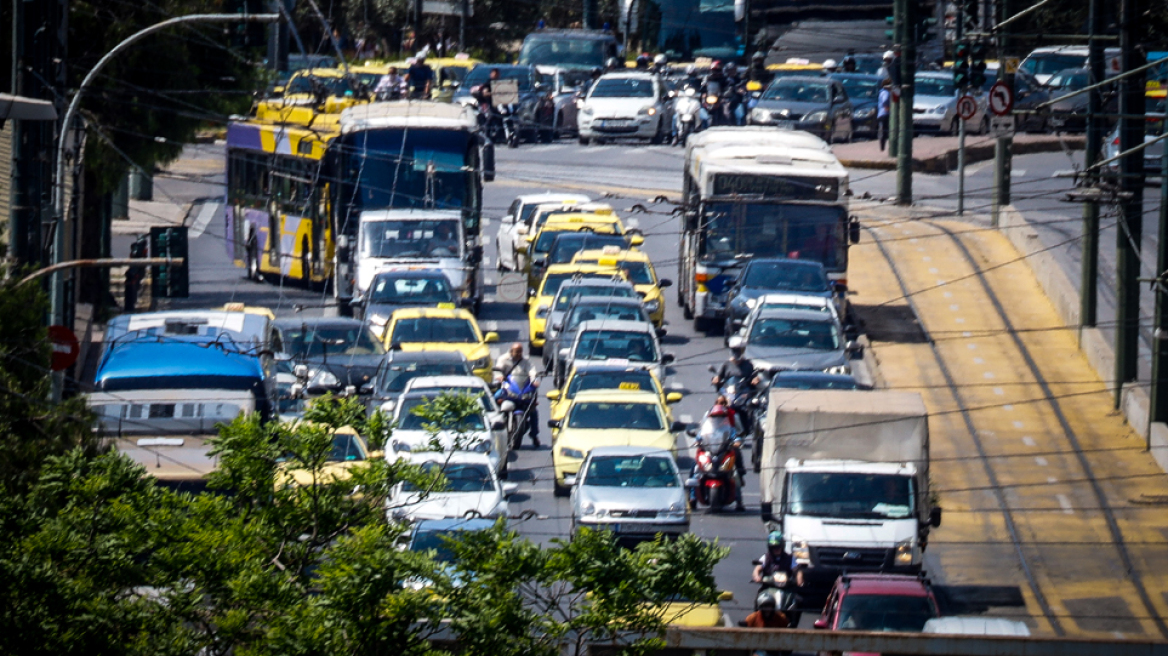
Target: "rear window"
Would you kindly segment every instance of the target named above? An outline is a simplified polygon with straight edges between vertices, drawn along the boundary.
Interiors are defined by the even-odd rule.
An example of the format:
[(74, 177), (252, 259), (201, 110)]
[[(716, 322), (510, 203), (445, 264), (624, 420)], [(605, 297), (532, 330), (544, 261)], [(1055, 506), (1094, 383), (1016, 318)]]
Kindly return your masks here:
[(664, 421), (656, 405), (644, 403), (626, 403), (582, 402), (573, 406), (568, 421), (568, 427), (583, 429), (621, 429), (644, 430), (664, 430)]
[(652, 377), (648, 371), (641, 369), (607, 372), (579, 372), (574, 376), (569, 384), (566, 396), (570, 399), (574, 398), (578, 392), (594, 390), (617, 389), (631, 391), (649, 391), (660, 393)]

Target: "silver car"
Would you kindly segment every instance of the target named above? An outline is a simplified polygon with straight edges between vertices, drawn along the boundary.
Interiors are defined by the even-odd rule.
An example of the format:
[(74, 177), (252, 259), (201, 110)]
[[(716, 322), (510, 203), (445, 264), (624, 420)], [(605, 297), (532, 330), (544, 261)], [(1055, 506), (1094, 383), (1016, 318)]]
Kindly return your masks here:
[(787, 370), (822, 371), (839, 374), (851, 374), (850, 355), (859, 348), (856, 344), (846, 341), (838, 318), (829, 313), (798, 309), (767, 309), (751, 315), (740, 333), (729, 339), (730, 348), (744, 347), (746, 356), (758, 370)]
[(557, 355), (563, 362), (564, 371), (569, 371), (572, 366), (593, 362), (604, 362), (645, 368), (653, 372), (659, 381), (665, 381), (667, 365), (674, 361), (673, 354), (662, 352), (655, 329), (651, 323), (619, 320), (596, 320), (583, 322), (578, 328), (571, 347), (561, 348)]
[[(1164, 120), (1166, 113), (1166, 99), (1147, 98), (1144, 143), (1149, 143), (1164, 133)], [(1165, 146), (1163, 139), (1147, 146), (1141, 151), (1143, 155), (1145, 173), (1149, 176), (1161, 175), (1162, 161)], [(1110, 159), (1119, 155), (1119, 126), (1107, 137), (1105, 159)], [(1119, 166), (1119, 161), (1109, 164), (1109, 170), (1117, 173)]]
[[(651, 320), (639, 298), (619, 298), (585, 297), (574, 302), (569, 311), (549, 328), (547, 344), (552, 348), (545, 348), (545, 353), (559, 354), (560, 345), (572, 344), (580, 326), (586, 322), (598, 320), (615, 320), (640, 322), (651, 325)], [(555, 386), (560, 387), (566, 379), (568, 373), (565, 361), (557, 356), (552, 364)]]
[[(937, 73), (927, 72), (917, 74), (915, 78), (915, 88), (913, 100), (913, 127), (916, 131), (958, 135), (959, 127), (956, 107), (959, 96), (953, 82), (952, 72)], [(989, 119), (986, 111), (988, 103), (986, 94), (981, 89), (971, 89), (968, 93), (973, 96), (977, 104), (977, 109), (973, 117), (965, 123), (967, 133), (985, 134), (989, 128)]]
[(688, 532), (690, 521), (685, 488), (675, 461), (668, 451), (649, 447), (613, 446), (593, 448), (580, 468), (570, 494), (572, 510), (572, 536), (581, 527), (610, 530), (624, 538), (652, 538), (658, 534), (676, 536)]

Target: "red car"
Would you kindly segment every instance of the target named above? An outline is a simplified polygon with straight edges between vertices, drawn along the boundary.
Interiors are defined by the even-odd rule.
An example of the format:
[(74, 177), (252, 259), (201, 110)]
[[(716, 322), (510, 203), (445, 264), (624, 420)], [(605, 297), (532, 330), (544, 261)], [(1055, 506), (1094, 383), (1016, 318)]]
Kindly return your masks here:
[(890, 574), (854, 574), (841, 576), (834, 585), (821, 616), (814, 623), (814, 628), (841, 631), (921, 632), (927, 620), (938, 616), (938, 604), (927, 579), (915, 576)]

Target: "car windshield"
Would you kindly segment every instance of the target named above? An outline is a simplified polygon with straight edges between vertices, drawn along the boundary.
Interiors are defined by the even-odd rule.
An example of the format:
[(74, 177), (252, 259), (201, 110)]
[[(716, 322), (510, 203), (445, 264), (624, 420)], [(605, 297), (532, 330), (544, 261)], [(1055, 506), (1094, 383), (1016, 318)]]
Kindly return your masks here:
[(556, 37), (552, 38), (530, 38), (524, 41), (517, 61), (522, 65), (553, 66), (602, 67), (605, 61), (605, 41), (599, 39), (587, 38)]
[[(423, 397), (413, 397), (403, 400), (398, 413), (398, 428), (402, 430), (426, 430), (431, 423), (417, 414), (419, 408), (432, 402), (433, 398)], [(442, 429), (447, 432), (458, 433), (480, 432), (486, 430), (486, 423), (484, 417), (480, 414), (466, 416), (460, 424), (452, 422), (448, 425), (443, 425)]]
[[(348, 433), (334, 433), (330, 452), (327, 458), (326, 462), (345, 462), (362, 461), (366, 459), (365, 454), (357, 437)], [(294, 458), (290, 453), (278, 458), (278, 461), (284, 462)]]
[(829, 86), (822, 83), (792, 79), (779, 78), (765, 90), (762, 100), (777, 100), (794, 102), (827, 103), (829, 99)]
[(550, 249), (548, 264), (569, 263), (576, 254), (583, 250), (600, 249), (610, 245), (625, 249), (628, 245), (624, 237), (616, 235), (601, 235), (572, 233), (568, 234), (561, 233), (560, 239), (555, 239)]
[(445, 276), (439, 275), (431, 277), (398, 277), (391, 274), (381, 274), (374, 279), (367, 300), (372, 303), (409, 306), (433, 306), (440, 303), (455, 303), (454, 295)]
[(499, 80), (517, 80), (519, 92), (525, 92), (530, 90), (532, 86), (532, 70), (524, 67), (500, 67), (485, 65), (477, 65), (467, 74), (462, 87), (468, 89), (484, 84), (490, 80), (490, 70), (499, 70)]
[(385, 352), (383, 347), (373, 336), (365, 325), (331, 326), (318, 326), (304, 324), (297, 327), (284, 328), (280, 331), (283, 344), (283, 352), (294, 358), (317, 357), (332, 355), (362, 355), (381, 354)]
[(568, 427), (582, 429), (620, 429), (661, 431), (666, 427), (657, 405), (645, 403), (580, 402), (573, 405), (567, 423)]
[(361, 221), (361, 253), (362, 257), (388, 258), (459, 257), (461, 253), (459, 234), (459, 221), (456, 219), (403, 221), (396, 220), (380, 221)]
[[(615, 224), (605, 223), (592, 223), (582, 224), (573, 225), (569, 228), (565, 227), (554, 226), (541, 230), (533, 249), (537, 253), (549, 253), (558, 236), (579, 231), (584, 227), (590, 232), (611, 235), (616, 232)], [(576, 248), (563, 262), (567, 262), (581, 248)], [(615, 241), (619, 245), (624, 245), (624, 240)], [(582, 238), (577, 244), (581, 246), (585, 243)], [(598, 242), (595, 247), (606, 245)]]
[[(628, 260), (620, 260), (615, 264), (626, 273), (626, 277), (635, 285), (649, 285), (655, 283), (650, 266), (647, 262)], [(595, 259), (590, 259), (582, 260), (576, 259), (575, 263), (596, 265), (600, 262)]]
[(541, 289), (540, 295), (547, 297), (554, 297), (558, 292), (563, 283), (572, 279), (597, 279), (608, 280), (612, 278), (612, 274), (592, 273), (565, 272), (563, 273), (550, 273), (545, 276), (543, 285)]
[(1065, 69), (1082, 67), (1086, 60), (1086, 56), (1054, 53), (1034, 54), (1024, 60), (1019, 67), (1019, 70), (1032, 76), (1037, 75), (1052, 75)]
[(610, 487), (679, 488), (678, 477), (670, 458), (659, 456), (600, 456), (591, 458), (582, 485)]
[(928, 620), (936, 617), (937, 613), (930, 598), (925, 596), (885, 595), (871, 594), (847, 594), (840, 603), (837, 629), (852, 631), (911, 632), (921, 632)]
[(384, 394), (400, 393), (411, 380), (421, 377), (473, 375), (469, 365), (465, 361), (431, 362), (413, 362), (403, 365), (396, 365), (391, 363), (379, 373), (379, 390)]
[(587, 303), (573, 308), (564, 324), (564, 331), (571, 331), (585, 321), (606, 319), (611, 320), (644, 321), (644, 317), (641, 306), (624, 303), (616, 304), (594, 303)]
[(575, 353), (575, 359), (588, 360), (624, 359), (635, 362), (656, 362), (658, 358), (652, 336), (644, 332), (605, 330), (588, 330), (580, 336)]
[(649, 391), (660, 393), (650, 373), (643, 369), (630, 369), (632, 370), (596, 372), (582, 371), (573, 376), (567, 388), (566, 398), (573, 399), (579, 391), (617, 389), (631, 391)]
[(565, 310), (572, 301), (580, 297), (601, 297), (632, 298), (636, 296), (635, 289), (622, 285), (571, 285), (560, 289), (555, 305), (557, 311)]
[(394, 322), (389, 343), (476, 343), (480, 341), (474, 328), (469, 319), (457, 318), (416, 317), (400, 319)]
[(795, 515), (856, 519), (903, 519), (911, 517), (914, 512), (912, 477), (899, 475), (828, 472), (799, 472), (790, 474), (791, 480), (788, 492), (788, 513)]
[(845, 264), (846, 251), (845, 228), (847, 216), (846, 209), (842, 207), (765, 203), (708, 203), (706, 207), (705, 218), (707, 226), (701, 246), (701, 259), (718, 262), (735, 259), (739, 255), (752, 255), (756, 257), (781, 257), (819, 262), (829, 270)]
[(485, 412), (497, 412), (498, 410), (493, 396), (491, 396), (488, 390), (478, 387), (463, 387), (445, 385), (441, 386), (416, 386), (410, 390), (416, 392), (427, 390), (435, 390), (450, 394), (465, 394), (478, 398)]
[(1057, 74), (1051, 77), (1048, 82), (1048, 86), (1063, 91), (1075, 91), (1088, 86), (1090, 79), (1090, 75), (1089, 71), (1082, 69), (1076, 69), (1061, 71)]
[(774, 301), (768, 300), (761, 303), (760, 310), (767, 309), (775, 309), (798, 310), (831, 313), (832, 309), (827, 303), (812, 305), (806, 303), (793, 300), (789, 301)]
[(309, 94), (314, 93), (314, 89), (319, 88), (324, 89), (329, 96), (343, 96), (352, 94), (352, 86), (349, 80), (342, 77), (327, 77), (312, 75), (299, 75), (291, 79), (284, 91), (285, 95), (302, 94)]
[[(455, 493), (474, 493), (495, 491), (494, 481), (488, 466), (484, 464), (474, 463), (450, 463), (424, 462), (419, 466), (424, 474), (433, 474), (439, 470), (444, 474), (447, 482), (447, 487), (440, 491)], [(408, 481), (403, 484), (403, 491), (418, 491), (417, 487), (412, 483)]]
[(589, 94), (589, 99), (602, 98), (652, 98), (654, 94), (654, 86), (652, 80), (641, 78), (608, 77), (598, 80)]
[(835, 323), (828, 321), (794, 320), (779, 318), (761, 318), (753, 324), (748, 340), (750, 346), (797, 348), (813, 351), (836, 350), (840, 348), (840, 342)]
[(355, 219), (362, 210), (372, 210), (412, 208), (423, 210), (441, 209), (460, 211), (477, 206), (479, 200), (476, 194), (477, 184), (478, 148), (473, 131), (433, 128), (411, 127), (407, 129), (385, 128), (359, 130), (343, 134), (329, 144), (329, 150), (340, 153), (340, 165), (334, 171), (340, 182), (340, 193), (333, 195), (342, 206), (339, 210)]
[(915, 81), (915, 96), (944, 97), (955, 97), (956, 93), (955, 87), (952, 80), (938, 77), (917, 77)]
[(868, 78), (844, 76), (838, 78), (844, 87), (848, 97), (852, 100), (876, 100), (880, 89), (881, 80), (877, 78)]
[(822, 268), (804, 263), (773, 263), (762, 262), (749, 264), (743, 282), (744, 287), (767, 290), (776, 290), (806, 292), (823, 292), (829, 290), (829, 282)]

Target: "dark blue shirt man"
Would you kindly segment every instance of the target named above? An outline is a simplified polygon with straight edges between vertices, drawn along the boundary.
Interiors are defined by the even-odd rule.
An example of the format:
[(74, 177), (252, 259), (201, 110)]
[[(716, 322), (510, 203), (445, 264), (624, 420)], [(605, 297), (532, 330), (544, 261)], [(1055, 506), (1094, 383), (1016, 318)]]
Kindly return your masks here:
[(424, 52), (417, 55), (414, 62), (409, 68), (407, 74), (407, 80), (410, 90), (410, 97), (417, 99), (429, 99), (430, 95), (431, 87), (434, 77), (434, 73), (431, 67), (426, 64), (426, 55)]

